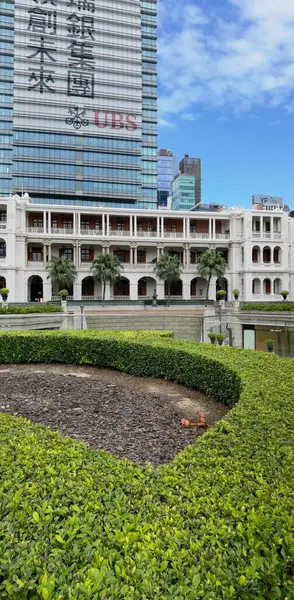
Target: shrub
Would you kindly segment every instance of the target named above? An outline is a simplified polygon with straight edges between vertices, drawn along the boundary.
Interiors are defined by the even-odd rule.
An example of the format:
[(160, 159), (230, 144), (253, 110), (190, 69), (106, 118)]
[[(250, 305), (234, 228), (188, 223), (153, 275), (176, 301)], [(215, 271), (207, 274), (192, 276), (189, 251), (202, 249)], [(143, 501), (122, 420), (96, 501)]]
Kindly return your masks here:
[(177, 341), (154, 332), (140, 334), (127, 332), (0, 332), (0, 361), (9, 363), (52, 361), (113, 367), (136, 375), (164, 377), (201, 389), (211, 396), (237, 404), (227, 417), (195, 443), (179, 454), (171, 464), (156, 469), (149, 466), (141, 468), (102, 452), (94, 452), (85, 445), (18, 418), (0, 415), (1, 528), (0, 543), (0, 599), (101, 600), (119, 599), (138, 600), (253, 600), (294, 598), (294, 551), (293, 400), (294, 370), (293, 362), (270, 354)]
[(37, 303), (33, 306), (14, 306), (10, 305), (6, 307), (0, 307), (0, 315), (28, 314), (35, 313), (52, 313), (61, 312), (60, 306), (56, 305), (44, 304)]
[(217, 296), (221, 299), (226, 297), (227, 293), (225, 290), (218, 290), (217, 292)]
[(240, 305), (240, 310), (245, 311), (255, 311), (278, 312), (294, 312), (294, 303), (292, 302), (282, 303), (284, 302), (271, 304), (272, 303), (255, 303), (248, 303)]
[(68, 297), (68, 291), (67, 289), (63, 289), (61, 290), (60, 290), (58, 294), (61, 298), (61, 299), (65, 299), (66, 300), (67, 295)]
[(234, 290), (233, 288), (233, 292), (234, 298), (237, 300), (238, 299), (240, 294), (240, 290), (236, 288)]

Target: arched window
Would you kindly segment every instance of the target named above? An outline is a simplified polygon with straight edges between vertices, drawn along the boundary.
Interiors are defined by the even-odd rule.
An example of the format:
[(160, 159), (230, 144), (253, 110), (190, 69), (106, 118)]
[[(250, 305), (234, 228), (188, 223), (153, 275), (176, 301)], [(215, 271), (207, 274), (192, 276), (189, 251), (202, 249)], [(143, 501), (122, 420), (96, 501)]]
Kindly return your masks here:
[(254, 246), (252, 250), (252, 262), (255, 263), (259, 263), (260, 261), (260, 248), (258, 246)]
[(263, 262), (266, 263), (270, 263), (271, 261), (271, 250), (270, 248), (266, 246), (263, 250)]
[(269, 279), (264, 279), (263, 284), (263, 293), (266, 295), (270, 295), (271, 293), (271, 286), (272, 288), (271, 280)]
[(0, 258), (5, 258), (6, 256), (6, 242), (2, 239), (0, 239)]
[(279, 247), (275, 247), (274, 250), (274, 255), (273, 253), (274, 259), (273, 257), (274, 263), (281, 263), (281, 248)]
[(282, 284), (281, 279), (278, 278), (274, 280), (274, 294), (276, 295), (280, 295), (281, 293), (282, 288)]
[(259, 295), (261, 292), (261, 284), (260, 279), (256, 278), (252, 281), (252, 294), (255, 295)]

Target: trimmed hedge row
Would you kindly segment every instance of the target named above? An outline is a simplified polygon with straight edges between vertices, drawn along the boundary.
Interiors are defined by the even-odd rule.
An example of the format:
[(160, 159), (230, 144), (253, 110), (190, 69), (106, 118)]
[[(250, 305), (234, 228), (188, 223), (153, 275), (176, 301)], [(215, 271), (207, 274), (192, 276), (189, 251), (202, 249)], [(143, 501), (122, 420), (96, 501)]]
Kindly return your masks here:
[(36, 303), (36, 305), (32, 306), (23, 306), (25, 307), (9, 305), (0, 307), (0, 315), (28, 314), (35, 313), (53, 313), (62, 312), (61, 305), (45, 304)]
[(241, 304), (240, 309), (242, 311), (255, 311), (278, 312), (294, 312), (294, 302), (283, 302), (275, 304), (267, 303), (256, 303), (252, 302), (252, 303)]
[(294, 478), (293, 465), (294, 453), (293, 398), (294, 370), (293, 361), (262, 353), (177, 341), (160, 333), (98, 332), (18, 332), (0, 333), (0, 362), (27, 362), (55, 361), (113, 367), (138, 375), (152, 375), (169, 378), (201, 389), (232, 404), (240, 399), (228, 416), (196, 443), (178, 455), (171, 464), (155, 469), (148, 466), (142, 468), (102, 452), (94, 452), (86, 446), (21, 419), (0, 415), (0, 597), (4, 599), (103, 600), (121, 599), (136, 600), (270, 600), (294, 598)]

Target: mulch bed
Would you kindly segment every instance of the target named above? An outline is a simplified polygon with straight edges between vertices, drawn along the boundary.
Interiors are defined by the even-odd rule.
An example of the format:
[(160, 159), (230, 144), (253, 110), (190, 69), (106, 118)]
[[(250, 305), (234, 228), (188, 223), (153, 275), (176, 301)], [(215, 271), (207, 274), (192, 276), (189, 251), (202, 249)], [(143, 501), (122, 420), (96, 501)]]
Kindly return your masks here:
[(195, 441), (196, 437), (202, 435), (203, 430), (187, 429), (181, 425), (181, 418), (197, 417), (200, 410), (204, 412), (209, 426), (213, 425), (227, 413), (227, 407), (208, 399), (203, 394), (169, 382), (136, 378), (110, 370), (59, 365), (24, 365), (24, 366), (0, 368), (0, 382), (1, 388), (0, 411), (27, 418), (35, 423), (47, 425), (53, 430), (85, 442), (95, 449), (103, 449), (121, 457), (125, 457), (143, 466), (147, 462), (157, 465), (168, 462), (181, 450)]

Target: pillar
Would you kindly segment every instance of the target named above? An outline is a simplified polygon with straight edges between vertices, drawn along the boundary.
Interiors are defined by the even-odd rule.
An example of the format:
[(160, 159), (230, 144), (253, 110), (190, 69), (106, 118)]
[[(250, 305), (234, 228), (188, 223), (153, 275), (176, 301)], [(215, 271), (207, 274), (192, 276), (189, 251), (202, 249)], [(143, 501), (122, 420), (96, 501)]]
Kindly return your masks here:
[(48, 215), (48, 234), (51, 234), (51, 213), (49, 210)]
[(130, 282), (130, 300), (136, 301), (137, 299), (138, 301), (138, 284), (136, 283)]
[(106, 215), (102, 214), (102, 235), (105, 236), (105, 216)]
[(52, 290), (51, 281), (46, 279), (46, 278), (47, 277), (43, 278), (43, 298), (44, 302), (50, 302), (52, 297)]
[(130, 222), (130, 235), (132, 238), (133, 234), (133, 217), (131, 214), (129, 218)]
[(46, 234), (47, 232), (46, 216), (46, 211), (43, 211), (43, 233)]
[(110, 232), (109, 218), (109, 214), (107, 214), (106, 217), (106, 235), (109, 236)]
[(161, 220), (161, 236), (163, 239), (164, 235), (164, 218), (162, 215)]
[(134, 248), (134, 266), (137, 267), (137, 252), (138, 250), (136, 245)]

